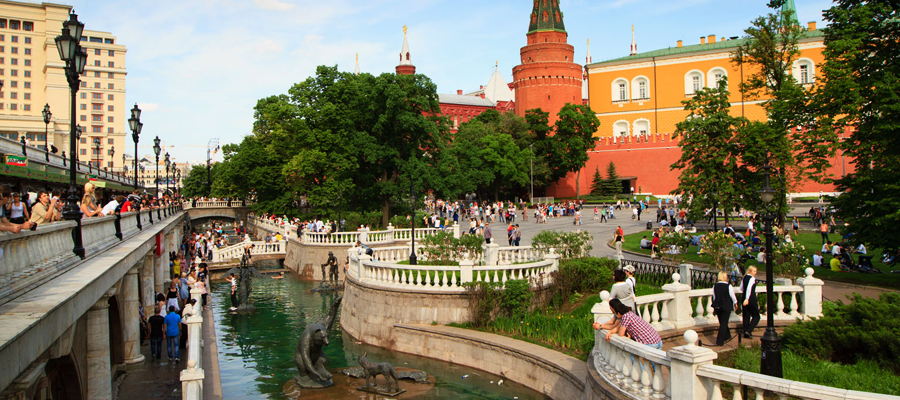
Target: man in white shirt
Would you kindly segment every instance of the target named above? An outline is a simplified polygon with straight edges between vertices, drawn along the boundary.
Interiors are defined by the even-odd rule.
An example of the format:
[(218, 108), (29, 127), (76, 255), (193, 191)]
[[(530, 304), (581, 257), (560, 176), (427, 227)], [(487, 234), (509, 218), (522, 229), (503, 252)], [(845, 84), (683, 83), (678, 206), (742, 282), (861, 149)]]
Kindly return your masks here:
[(841, 249), (838, 243), (836, 242), (834, 242), (831, 251), (832, 255), (836, 257), (839, 257), (841, 253)]
[[(104, 215), (112, 215), (118, 206), (120, 202), (116, 200), (119, 198), (114, 198), (102, 208), (101, 213)], [(121, 197), (123, 196), (118, 196)]]

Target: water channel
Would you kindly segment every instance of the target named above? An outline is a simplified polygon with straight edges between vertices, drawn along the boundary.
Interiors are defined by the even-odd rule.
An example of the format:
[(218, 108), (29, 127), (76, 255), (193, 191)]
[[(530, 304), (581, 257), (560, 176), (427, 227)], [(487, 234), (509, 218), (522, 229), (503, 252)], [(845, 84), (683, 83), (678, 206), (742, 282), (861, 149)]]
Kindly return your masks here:
[[(281, 279), (272, 279), (268, 276), (262, 279), (255, 279), (252, 297), (256, 310), (249, 314), (233, 314), (229, 312), (229, 284), (222, 282), (211, 283), (221, 379), (224, 399), (286, 399), (282, 392), (283, 385), (298, 373), (292, 357), (300, 335), (308, 324), (324, 320), (331, 303), (338, 294), (309, 292), (318, 284), (301, 281), (292, 276)], [(356, 355), (367, 351), (369, 359), (376, 362), (388, 362), (396, 366), (423, 370), (434, 377), (435, 386), (427, 392), (411, 396), (399, 395), (397, 399), (547, 399), (543, 395), (510, 381), (505, 381), (499, 385), (500, 377), (471, 368), (359, 344), (340, 330), (338, 321), (329, 336), (330, 344), (325, 348), (329, 371), (358, 365)], [(369, 394), (348, 389), (345, 399), (371, 399)], [(405, 380), (400, 382), (402, 389), (417, 383)], [(384, 384), (384, 378), (380, 377), (379, 383)], [(259, 266), (263, 269), (272, 267)]]

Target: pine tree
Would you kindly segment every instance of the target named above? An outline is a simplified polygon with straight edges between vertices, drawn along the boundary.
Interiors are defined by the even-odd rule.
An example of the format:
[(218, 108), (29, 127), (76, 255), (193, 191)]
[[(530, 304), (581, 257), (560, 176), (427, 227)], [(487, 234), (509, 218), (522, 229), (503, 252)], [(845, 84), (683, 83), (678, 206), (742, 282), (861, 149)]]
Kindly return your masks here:
[(603, 179), (601, 174), (599, 171), (599, 167), (595, 167), (595, 172), (592, 181), (591, 190), (590, 194), (596, 196), (602, 196), (603, 192)]
[(607, 168), (607, 178), (603, 182), (603, 194), (606, 196), (611, 196), (615, 198), (622, 193), (622, 186), (614, 164), (611, 160)]

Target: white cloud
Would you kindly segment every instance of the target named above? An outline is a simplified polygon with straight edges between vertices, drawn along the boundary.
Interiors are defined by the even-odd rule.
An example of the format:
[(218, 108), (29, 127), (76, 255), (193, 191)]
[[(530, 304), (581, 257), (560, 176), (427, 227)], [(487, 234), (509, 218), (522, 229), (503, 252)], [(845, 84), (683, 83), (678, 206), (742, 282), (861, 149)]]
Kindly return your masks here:
[(267, 39), (260, 44), (257, 50), (258, 53), (278, 53), (283, 51), (283, 46), (282, 46), (270, 39)]
[(297, 7), (293, 4), (287, 3), (276, 0), (255, 0), (254, 3), (257, 7), (267, 10), (276, 11), (287, 11)]
[(160, 108), (158, 104), (154, 103), (137, 103), (139, 108), (143, 111), (156, 111)]

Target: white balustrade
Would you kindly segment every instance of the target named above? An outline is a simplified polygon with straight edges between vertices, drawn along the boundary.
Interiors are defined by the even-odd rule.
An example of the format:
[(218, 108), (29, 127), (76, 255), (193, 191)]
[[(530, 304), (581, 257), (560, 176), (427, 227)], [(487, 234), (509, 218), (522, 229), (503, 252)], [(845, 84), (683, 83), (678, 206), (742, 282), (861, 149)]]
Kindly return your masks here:
[(636, 313), (652, 326), (659, 331), (672, 329), (676, 326), (670, 321), (669, 308), (670, 301), (674, 299), (674, 295), (670, 293), (655, 294), (637, 297), (635, 303), (636, 309)]
[(627, 393), (627, 397), (645, 399), (665, 399), (670, 397), (670, 386), (666, 379), (667, 373), (663, 370), (671, 368), (671, 361), (667, 356), (665, 352), (614, 334), (608, 342), (605, 338), (607, 330), (596, 330), (595, 335), (595, 347), (592, 352), (593, 358), (593, 367), (608, 384), (623, 393)]
[[(801, 313), (798, 304), (797, 297), (803, 297), (804, 287), (796, 285), (775, 285), (772, 290), (776, 295), (776, 312), (774, 318), (777, 320), (792, 320), (798, 318), (806, 319), (820, 315), (807, 316)], [(718, 324), (718, 318), (713, 315), (712, 298), (712, 293), (713, 289), (697, 289), (689, 291), (689, 296), (692, 300), (696, 300), (693, 310), (693, 317), (696, 325), (714, 324)], [(766, 297), (766, 285), (757, 285), (756, 290), (757, 296), (762, 299)], [(733, 311), (730, 318), (731, 321), (740, 321), (742, 317)], [(742, 292), (739, 287), (733, 287), (737, 298), (741, 298)], [(767, 310), (763, 307), (760, 311), (764, 317), (766, 314)], [(783, 297), (788, 296), (789, 301), (786, 304)]]
[(497, 265), (507, 265), (532, 262), (543, 258), (543, 254), (539, 250), (535, 249), (530, 246), (507, 246), (497, 248)]
[[(186, 352), (187, 368), (181, 371), (180, 376), (180, 380), (182, 383), (182, 400), (202, 400), (204, 372), (203, 367), (203, 361), (202, 357), (204, 344), (202, 337), (202, 328), (203, 320), (202, 313), (203, 309), (199, 301), (194, 307), (194, 315), (185, 317), (184, 322), (187, 326), (188, 339)], [(192, 298), (199, 299), (202, 291), (194, 287), (191, 291)]]
[(250, 252), (251, 256), (255, 255), (276, 254), (286, 254), (286, 241), (276, 241), (268, 243), (264, 241), (245, 241), (233, 245), (213, 250), (213, 262), (222, 262), (234, 259), (240, 259), (244, 253), (244, 249), (249, 245), (253, 245)]

